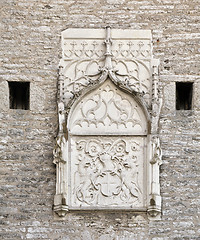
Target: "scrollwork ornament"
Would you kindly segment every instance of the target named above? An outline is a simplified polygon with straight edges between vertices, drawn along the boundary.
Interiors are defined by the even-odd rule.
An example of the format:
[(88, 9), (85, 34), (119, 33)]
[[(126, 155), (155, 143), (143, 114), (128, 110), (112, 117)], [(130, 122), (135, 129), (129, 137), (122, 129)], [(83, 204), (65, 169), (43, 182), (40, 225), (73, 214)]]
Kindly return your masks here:
[(130, 141), (119, 139), (112, 141), (107, 138), (100, 139), (98, 138), (94, 138), (89, 140), (81, 140), (76, 143), (77, 155), (78, 162), (76, 162), (76, 170), (74, 173), (74, 184), (73, 195), (77, 197), (74, 198), (74, 204), (77, 204), (89, 206), (101, 204), (105, 205), (109, 204), (118, 205), (124, 205), (128, 204), (132, 207), (132, 204), (136, 206), (141, 203), (143, 191), (141, 184), (138, 179), (141, 173), (139, 170), (138, 154), (139, 150), (139, 143), (134, 141)]

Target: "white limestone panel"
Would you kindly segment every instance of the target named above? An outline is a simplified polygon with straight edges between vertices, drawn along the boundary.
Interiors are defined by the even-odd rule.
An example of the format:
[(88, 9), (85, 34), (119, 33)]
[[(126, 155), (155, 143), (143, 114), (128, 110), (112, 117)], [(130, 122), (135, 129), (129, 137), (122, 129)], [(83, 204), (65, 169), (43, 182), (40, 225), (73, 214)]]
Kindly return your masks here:
[(62, 57), (60, 64), (58, 87), (58, 104), (59, 130), (54, 151), (54, 162), (57, 166), (56, 191), (54, 202), (54, 211), (62, 218), (68, 211), (77, 210), (120, 210), (125, 209), (129, 210), (147, 212), (150, 219), (159, 220), (161, 211), (161, 202), (159, 178), (159, 167), (161, 163), (162, 152), (160, 147), (158, 133), (158, 122), (162, 102), (159, 90), (159, 61), (152, 58), (152, 44), (151, 31), (143, 31), (111, 29), (107, 27), (106, 29), (68, 29), (62, 32)]
[(95, 90), (91, 92), (82, 98), (80, 100), (73, 110), (72, 114), (69, 118), (69, 122), (68, 126), (70, 134), (85, 134), (90, 135), (94, 134), (105, 135), (147, 135), (147, 121), (145, 116), (139, 104), (134, 100), (133, 96), (122, 91), (118, 88), (109, 80), (105, 82)]
[(146, 167), (145, 158), (145, 137), (121, 137), (115, 136), (111, 137), (101, 136), (73, 136), (71, 139), (70, 177), (71, 181), (69, 186), (70, 194), (69, 208), (79, 208), (77, 209), (86, 208), (141, 208), (145, 206), (145, 202), (144, 175)]
[[(61, 69), (60, 73), (62, 80), (62, 93), (66, 106), (73, 94), (87, 87), (90, 83), (99, 79), (106, 60), (106, 47), (105, 43), (106, 33), (105, 29), (68, 29), (62, 33), (62, 57), (60, 64)], [(111, 44), (112, 62), (113, 70), (119, 82), (122, 82), (126, 84), (135, 91), (142, 93), (144, 98), (149, 105), (152, 97), (151, 64), (152, 66), (152, 44), (151, 31), (147, 30), (130, 30), (112, 29), (111, 34)]]

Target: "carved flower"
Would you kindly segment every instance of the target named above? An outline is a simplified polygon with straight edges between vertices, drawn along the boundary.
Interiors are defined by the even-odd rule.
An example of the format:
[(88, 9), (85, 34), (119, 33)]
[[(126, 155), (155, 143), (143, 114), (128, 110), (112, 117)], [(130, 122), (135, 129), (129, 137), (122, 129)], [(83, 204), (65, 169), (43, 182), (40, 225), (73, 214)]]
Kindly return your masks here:
[(95, 157), (93, 156), (97, 156), (101, 151), (102, 153), (102, 144), (97, 140), (90, 140), (87, 144), (86, 148), (86, 152), (88, 152), (90, 156)]

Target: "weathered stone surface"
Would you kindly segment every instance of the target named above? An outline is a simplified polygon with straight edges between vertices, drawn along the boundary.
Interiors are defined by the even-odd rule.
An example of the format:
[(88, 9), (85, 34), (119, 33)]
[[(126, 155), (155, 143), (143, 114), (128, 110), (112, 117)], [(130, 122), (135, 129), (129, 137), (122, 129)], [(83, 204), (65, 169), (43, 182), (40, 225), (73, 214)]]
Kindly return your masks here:
[[(139, 93), (142, 93), (145, 100), (149, 104), (151, 103), (152, 95), (152, 78), (151, 74), (153, 65), (158, 65), (152, 55), (152, 36), (150, 30), (111, 29), (107, 28), (109, 32), (109, 39), (106, 35), (106, 29), (75, 29), (68, 29), (62, 32), (62, 58), (60, 62), (60, 73), (59, 84), (60, 94), (65, 104), (66, 105), (73, 96), (79, 91), (88, 87), (89, 83), (94, 82), (101, 79), (102, 70), (108, 70), (113, 71), (113, 75), (121, 82), (129, 85), (130, 89)], [(106, 50), (106, 46), (108, 39), (112, 41), (109, 44), (109, 50)], [(106, 59), (109, 53), (110, 55), (111, 61)]]
[[(200, 238), (198, 208), (199, 210), (199, 164), (200, 154), (199, 145), (200, 141), (199, 72), (199, 0), (193, 0), (148, 0), (117, 1), (61, 0), (42, 1), (28, 0), (8, 1), (2, 0), (1, 15), (1, 82), (10, 81), (28, 81), (37, 83), (37, 87), (42, 89), (45, 93), (44, 106), (38, 111), (33, 109), (29, 112), (16, 110), (8, 110), (8, 101), (0, 104), (7, 107), (1, 108), (0, 117), (0, 206), (3, 211), (0, 217), (0, 223), (1, 239), (34, 239), (69, 240), (89, 238), (96, 240), (101, 239), (134, 240), (132, 239), (179, 240), (185, 239), (196, 240)], [(160, 178), (163, 209), (162, 221), (151, 223), (144, 216), (144, 220), (140, 221), (128, 212), (94, 212), (68, 213), (66, 221), (54, 220), (52, 207), (55, 190), (55, 181), (56, 171), (52, 161), (52, 152), (58, 125), (56, 105), (58, 66), (61, 55), (60, 39), (62, 30), (69, 28), (101, 28), (111, 24), (111, 28), (128, 29), (151, 29), (153, 34), (153, 53), (155, 58), (160, 59), (160, 70), (162, 90), (169, 84), (175, 85), (175, 81), (194, 81), (194, 109), (188, 113), (174, 111), (174, 102), (169, 103), (174, 97), (174, 88), (166, 109), (162, 109), (159, 127), (163, 152), (163, 161)], [(1, 90), (1, 94), (8, 94)]]
[(156, 220), (160, 219), (161, 209), (161, 202), (159, 178), (159, 166), (162, 162), (162, 154), (158, 132), (158, 123), (162, 101), (159, 91), (159, 76), (158, 67), (160, 62), (152, 57), (151, 32), (149, 31), (111, 29), (107, 26), (106, 29), (68, 29), (62, 32), (62, 58), (60, 62), (60, 69), (58, 83), (58, 105), (59, 127), (54, 153), (54, 161), (57, 171), (56, 194), (54, 200), (54, 210), (60, 217), (64, 217), (69, 210), (128, 210), (147, 212), (150, 218)]
[(40, 111), (44, 110), (46, 101), (45, 102), (46, 98), (45, 100), (45, 94), (44, 90), (40, 89), (42, 88), (36, 85), (38, 84), (34, 82), (35, 83), (31, 83), (30, 88), (30, 110), (35, 111)]
[(5, 111), (9, 109), (9, 91), (8, 82), (4, 81), (2, 82), (0, 82), (0, 107), (1, 110)]
[(173, 82), (169, 83), (167, 83), (167, 84), (163, 86), (163, 109), (162, 107), (163, 112), (174, 112), (176, 107), (176, 90), (175, 83)]

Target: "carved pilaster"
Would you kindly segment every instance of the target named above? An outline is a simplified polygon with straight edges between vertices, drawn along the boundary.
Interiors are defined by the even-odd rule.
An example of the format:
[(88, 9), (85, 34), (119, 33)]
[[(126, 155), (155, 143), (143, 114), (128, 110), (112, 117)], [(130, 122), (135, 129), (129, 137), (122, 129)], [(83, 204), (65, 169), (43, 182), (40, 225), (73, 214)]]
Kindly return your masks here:
[(67, 185), (65, 179), (66, 179), (67, 171), (67, 166), (66, 161), (67, 163), (66, 154), (67, 149), (68, 151), (68, 146), (64, 136), (62, 135), (63, 136), (58, 136), (56, 140), (56, 145), (53, 152), (54, 154), (54, 164), (56, 164), (56, 194), (54, 198), (54, 210), (59, 216), (62, 215), (63, 217), (65, 211), (66, 213), (68, 210), (67, 197)]
[(162, 105), (162, 100), (161, 95), (159, 89), (159, 60), (153, 58), (152, 63), (152, 109), (151, 130), (151, 141), (152, 151), (150, 163), (150, 174), (149, 172), (150, 178), (150, 193), (148, 203), (148, 209), (147, 211), (150, 219), (154, 219), (155, 220), (160, 219), (161, 211), (161, 198), (160, 193), (159, 172), (159, 168), (162, 163), (162, 153), (160, 145), (160, 141), (158, 135), (158, 128), (160, 113)]
[(112, 44), (111, 40), (110, 31), (110, 27), (106, 27), (106, 41), (105, 39), (106, 50), (105, 57), (106, 55), (105, 64), (104, 68), (108, 70), (109, 70), (113, 69), (112, 62), (111, 44)]
[(162, 101), (161, 94), (159, 88), (159, 60), (155, 59), (153, 59), (152, 62), (152, 116), (151, 133), (153, 134), (157, 134), (158, 132), (158, 126), (160, 114), (161, 109), (162, 105)]
[(55, 165), (56, 163), (56, 194), (54, 198), (54, 211), (60, 216), (64, 216), (67, 211), (68, 211), (67, 197), (67, 186), (66, 182), (67, 168), (67, 161), (68, 143), (66, 139), (65, 128), (66, 128), (65, 117), (64, 104), (61, 102), (59, 102), (58, 105), (59, 126), (59, 132), (56, 141), (55, 147), (53, 151), (54, 160), (53, 161)]
[(150, 187), (150, 193), (148, 203), (148, 208), (147, 212), (148, 212), (150, 218), (154, 218), (158, 219), (160, 218), (161, 208), (161, 199), (160, 192), (159, 173), (159, 168), (162, 163), (162, 153), (160, 145), (160, 141), (158, 137), (157, 136), (153, 136), (151, 140), (152, 144), (152, 157), (150, 161), (150, 174), (149, 172), (150, 178), (150, 184), (149, 189)]

